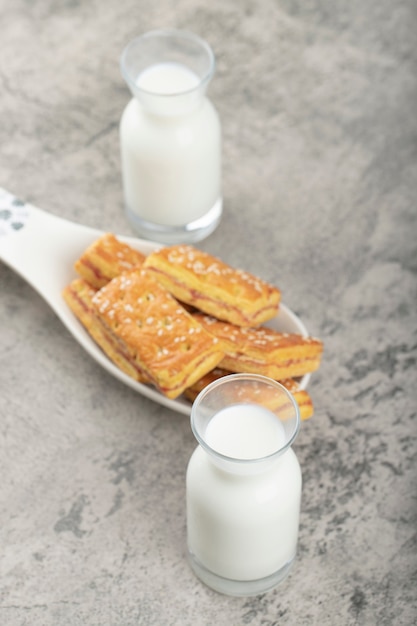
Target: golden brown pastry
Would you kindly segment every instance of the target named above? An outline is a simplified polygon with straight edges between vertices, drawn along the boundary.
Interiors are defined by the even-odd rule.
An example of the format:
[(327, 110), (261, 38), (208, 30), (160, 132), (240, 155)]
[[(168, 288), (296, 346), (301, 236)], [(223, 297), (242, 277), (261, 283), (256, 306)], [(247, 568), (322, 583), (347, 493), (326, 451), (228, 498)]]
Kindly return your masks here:
[(123, 272), (128, 271), (143, 264), (145, 255), (126, 244), (120, 241), (112, 233), (107, 233), (92, 243), (75, 263), (74, 267), (78, 274), (94, 287), (98, 289), (103, 286), (113, 278), (119, 275)]
[(112, 335), (107, 333), (97, 317), (91, 301), (97, 292), (85, 279), (77, 278), (70, 283), (63, 291), (63, 297), (69, 307), (103, 351), (122, 371), (137, 381), (145, 383), (150, 380), (137, 368), (128, 355), (125, 355), (120, 349)]
[(296, 334), (280, 333), (264, 326), (257, 328), (243, 328), (223, 322), (210, 316), (197, 313), (194, 318), (207, 330), (224, 343), (226, 351), (226, 357), (220, 362), (220, 367), (232, 372), (242, 372), (255, 373), (267, 376), (278, 381), (301, 376), (314, 371), (319, 367), (323, 348), (322, 342), (312, 337), (306, 337)]
[(151, 275), (148, 270), (140, 269), (125, 273), (115, 278), (97, 292), (92, 299), (92, 306), (105, 334), (111, 337), (118, 351), (143, 375), (169, 398), (176, 398), (189, 386), (213, 368), (222, 360), (224, 353), (222, 342), (205, 331), (199, 322), (185, 310)]
[(139, 382), (152, 383), (169, 398), (177, 398), (182, 392), (191, 402), (210, 381), (233, 372), (250, 372), (265, 375), (281, 382), (292, 392), (299, 405), (302, 420), (314, 414), (310, 394), (301, 390), (294, 378), (313, 371), (319, 366), (323, 347), (319, 340), (280, 332), (258, 325), (277, 314), (281, 292), (275, 287), (244, 271), (232, 268), (220, 260), (189, 245), (180, 245), (161, 248), (147, 257), (107, 232), (88, 247), (76, 262), (75, 267), (80, 276), (64, 289), (63, 296), (68, 305), (103, 351), (121, 370)]
[(178, 299), (204, 312), (237, 325), (248, 327), (256, 326), (276, 315), (280, 299), (279, 289), (240, 269), (235, 269), (218, 259), (189, 245), (176, 245), (162, 248), (152, 253), (146, 258), (144, 265), (166, 289)]
[[(286, 379), (278, 381), (291, 392), (299, 407), (300, 417), (303, 421), (308, 419), (313, 416), (314, 410), (312, 400), (307, 391), (299, 389), (299, 384), (294, 379)], [(217, 367), (203, 377), (189, 388), (184, 391), (184, 395), (190, 402), (194, 402), (197, 396), (207, 385), (224, 376), (232, 374), (231, 372)], [(263, 405), (271, 409), (276, 410), (279, 406), (276, 401), (272, 402), (272, 398), (268, 399), (264, 399)], [(245, 400), (257, 401), (257, 398), (253, 397), (251, 398), (245, 398)]]

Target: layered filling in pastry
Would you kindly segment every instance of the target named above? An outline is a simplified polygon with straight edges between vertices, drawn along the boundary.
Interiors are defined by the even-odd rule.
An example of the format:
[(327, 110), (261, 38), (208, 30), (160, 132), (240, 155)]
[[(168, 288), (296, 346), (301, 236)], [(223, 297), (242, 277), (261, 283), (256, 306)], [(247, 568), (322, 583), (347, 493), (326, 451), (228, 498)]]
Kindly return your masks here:
[(63, 297), (69, 307), (103, 351), (122, 371), (135, 380), (142, 383), (150, 382), (149, 380), (141, 369), (137, 367), (127, 352), (117, 342), (101, 323), (96, 314), (92, 304), (92, 300), (97, 291), (82, 278), (77, 278), (70, 283), (63, 291)]
[(322, 342), (312, 337), (306, 337), (296, 334), (280, 333), (267, 327), (251, 328), (242, 328), (203, 314), (194, 314), (197, 321), (209, 332), (222, 341), (226, 351), (225, 358), (220, 362), (220, 367), (231, 372), (244, 372), (261, 374), (278, 381), (289, 378), (298, 377), (314, 371), (319, 367), (323, 348)]
[(74, 266), (79, 276), (83, 278), (92, 286), (98, 289), (123, 272), (131, 270), (142, 265), (145, 259), (145, 255), (120, 241), (112, 233), (107, 233), (92, 243), (76, 262)]
[(139, 270), (122, 274), (111, 281), (92, 297), (92, 306), (96, 316), (103, 329), (134, 366), (165, 395), (170, 398), (176, 398), (188, 387), (217, 365), (225, 357), (221, 341), (209, 333), (151, 276), (147, 270)]
[(280, 299), (280, 290), (247, 272), (233, 268), (216, 258), (189, 245), (177, 245), (162, 248), (152, 253), (146, 258), (144, 265), (166, 289), (178, 299), (204, 312), (237, 325), (247, 327), (256, 326), (276, 315)]

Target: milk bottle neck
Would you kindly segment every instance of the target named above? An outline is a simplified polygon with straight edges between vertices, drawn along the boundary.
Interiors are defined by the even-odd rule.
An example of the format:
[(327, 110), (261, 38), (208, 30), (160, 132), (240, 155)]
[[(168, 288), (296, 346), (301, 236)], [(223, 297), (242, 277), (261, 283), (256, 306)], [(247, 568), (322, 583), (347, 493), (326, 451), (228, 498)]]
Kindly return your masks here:
[(121, 58), (121, 73), (133, 95), (145, 110), (157, 115), (171, 117), (190, 113), (200, 106), (209, 83), (214, 75), (215, 63), (213, 52), (206, 42), (189, 33), (173, 31), (156, 31), (133, 40), (125, 49)]
[(273, 411), (252, 402), (238, 402), (227, 406), (219, 410), (198, 410), (198, 399), (191, 413), (191, 427), (197, 440), (215, 466), (224, 472), (239, 475), (254, 475), (266, 472), (279, 463), (285, 453), (291, 446), (297, 435), (299, 427), (299, 414), (295, 411), (293, 417), (281, 421)]
[(234, 459), (223, 456), (200, 445), (201, 453), (204, 454), (215, 471), (229, 478), (229, 480), (242, 480), (255, 479), (260, 476), (276, 472), (283, 460), (285, 456), (292, 448), (285, 448), (280, 453), (272, 455), (270, 458), (266, 458), (251, 460)]
[(186, 92), (174, 94), (158, 94), (139, 89), (131, 90), (134, 97), (144, 112), (156, 116), (164, 118), (177, 118), (189, 115), (198, 110), (202, 105), (205, 98), (205, 89), (197, 88)]

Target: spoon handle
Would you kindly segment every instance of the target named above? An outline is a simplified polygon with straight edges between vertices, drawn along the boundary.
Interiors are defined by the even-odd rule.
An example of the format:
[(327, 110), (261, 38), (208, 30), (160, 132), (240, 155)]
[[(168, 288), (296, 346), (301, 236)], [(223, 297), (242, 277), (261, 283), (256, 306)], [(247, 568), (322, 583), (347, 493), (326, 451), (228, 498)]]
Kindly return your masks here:
[(100, 231), (62, 219), (22, 201), (7, 191), (0, 188), (0, 259), (29, 283), (48, 303), (59, 315), (63, 307), (61, 295), (62, 287), (73, 278), (73, 263), (94, 238), (100, 236)]

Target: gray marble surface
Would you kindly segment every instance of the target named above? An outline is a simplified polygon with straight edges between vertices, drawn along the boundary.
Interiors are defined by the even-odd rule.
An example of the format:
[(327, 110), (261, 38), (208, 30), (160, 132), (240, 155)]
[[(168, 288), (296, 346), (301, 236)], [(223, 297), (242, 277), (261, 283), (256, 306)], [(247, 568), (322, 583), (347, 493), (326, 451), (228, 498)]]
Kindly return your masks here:
[(309, 387), (317, 411), (303, 426), (295, 446), (303, 471), (304, 485), (298, 558), (290, 577), (273, 592), (249, 599), (225, 597), (209, 590), (194, 577), (185, 559), (185, 468), (195, 444), (187, 418), (147, 400), (112, 378), (83, 352), (38, 294), (0, 262), (0, 624), (7, 626), (72, 626), (321, 625), (410, 625), (417, 622), (416, 382), (417, 12), (415, 0), (289, 1), (180, 0), (146, 3), (141, 0), (36, 0), (0, 0), (1, 45), (0, 62), (0, 186), (56, 215), (118, 233), (133, 234), (123, 214), (117, 125), (129, 95), (119, 73), (118, 59), (124, 44), (139, 33), (164, 26), (192, 30), (210, 41), (217, 58), (217, 72), (209, 93), (221, 116), (224, 138), (223, 182), (225, 211), (220, 228), (199, 246), (280, 285), (284, 301), (299, 314), (311, 332), (325, 340), (325, 361)]

